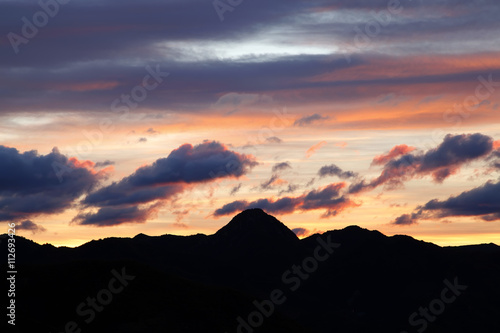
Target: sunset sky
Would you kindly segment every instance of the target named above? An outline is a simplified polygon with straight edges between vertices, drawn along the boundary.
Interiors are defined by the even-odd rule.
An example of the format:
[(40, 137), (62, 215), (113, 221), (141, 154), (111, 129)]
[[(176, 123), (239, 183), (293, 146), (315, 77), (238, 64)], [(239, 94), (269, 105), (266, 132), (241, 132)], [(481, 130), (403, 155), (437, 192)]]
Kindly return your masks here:
[(16, 222), (18, 234), (42, 243), (73, 246), (104, 237), (132, 237), (141, 232), (148, 235), (214, 233), (242, 209), (259, 207), (278, 218), (301, 236), (356, 225), (388, 234), (405, 234), (442, 245), (500, 242), (500, 21), (499, 0), (306, 0), (215, 0), (41, 0), (0, 0), (0, 222)]

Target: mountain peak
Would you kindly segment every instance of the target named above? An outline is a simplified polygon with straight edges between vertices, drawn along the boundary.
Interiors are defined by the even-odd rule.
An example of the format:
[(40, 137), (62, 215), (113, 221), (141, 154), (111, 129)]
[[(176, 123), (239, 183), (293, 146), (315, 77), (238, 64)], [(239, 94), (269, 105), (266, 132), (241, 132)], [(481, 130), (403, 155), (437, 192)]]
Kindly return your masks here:
[(276, 218), (266, 213), (261, 209), (256, 208), (243, 211), (237, 215), (225, 226), (215, 233), (215, 238), (224, 239), (234, 244), (245, 245), (249, 243), (254, 243), (259, 246), (274, 243), (272, 244), (294, 243), (299, 240), (297, 236), (292, 231)]

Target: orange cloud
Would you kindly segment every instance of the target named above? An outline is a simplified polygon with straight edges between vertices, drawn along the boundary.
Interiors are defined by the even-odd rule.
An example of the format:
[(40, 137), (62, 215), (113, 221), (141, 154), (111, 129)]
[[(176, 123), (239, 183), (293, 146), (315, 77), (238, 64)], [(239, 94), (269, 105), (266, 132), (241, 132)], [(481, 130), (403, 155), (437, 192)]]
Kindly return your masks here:
[(324, 232), (325, 231), (319, 230), (315, 228), (312, 230), (306, 228), (298, 227), (291, 230), (300, 238), (300, 239), (308, 237), (315, 234), (323, 234)]
[(111, 165), (104, 168), (100, 170), (96, 170), (95, 167), (96, 163), (92, 161), (88, 160), (81, 161), (76, 158), (77, 157), (72, 157), (68, 159), (68, 162), (72, 164), (77, 168), (84, 168), (91, 172), (94, 175), (96, 175), (104, 177), (114, 171), (114, 166)]
[(372, 165), (380, 165), (384, 164), (398, 156), (404, 155), (416, 149), (415, 147), (408, 146), (404, 144), (400, 145), (398, 145), (394, 147), (386, 154), (382, 154), (375, 157), (372, 162)]
[(89, 160), (81, 161), (80, 161), (75, 157), (71, 157), (70, 159), (69, 157), (69, 162), (71, 162), (75, 167), (80, 168), (85, 168), (89, 170), (91, 170), (94, 168), (95, 164), (95, 163)]
[(328, 143), (326, 141), (322, 141), (318, 143), (309, 148), (306, 152), (306, 158), (310, 158), (314, 153), (322, 147)]

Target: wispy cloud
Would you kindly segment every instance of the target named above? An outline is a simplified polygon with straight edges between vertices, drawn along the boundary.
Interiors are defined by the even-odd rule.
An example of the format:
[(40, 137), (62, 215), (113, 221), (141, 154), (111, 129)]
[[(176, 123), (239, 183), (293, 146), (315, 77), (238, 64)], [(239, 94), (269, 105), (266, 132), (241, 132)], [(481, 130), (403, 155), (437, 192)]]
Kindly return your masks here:
[(325, 145), (328, 143), (326, 141), (322, 141), (310, 147), (306, 152), (306, 158), (310, 158), (313, 155), (320, 149)]

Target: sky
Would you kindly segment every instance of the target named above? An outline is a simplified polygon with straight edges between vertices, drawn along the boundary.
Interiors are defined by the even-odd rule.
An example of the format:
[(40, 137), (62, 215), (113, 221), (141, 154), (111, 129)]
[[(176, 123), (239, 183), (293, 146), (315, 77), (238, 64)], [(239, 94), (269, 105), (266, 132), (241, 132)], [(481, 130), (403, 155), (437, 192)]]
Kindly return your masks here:
[(93, 239), (145, 235), (214, 233), (244, 208), (261, 208), (278, 218), (301, 237), (353, 225), (379, 230), (387, 235), (404, 234), (441, 245), (500, 243), (500, 17), (498, 0), (307, 0), (212, 0), (0, 0), (0, 219), (7, 233), (8, 223), (16, 222), (16, 233), (39, 242), (63, 246), (77, 246)]

